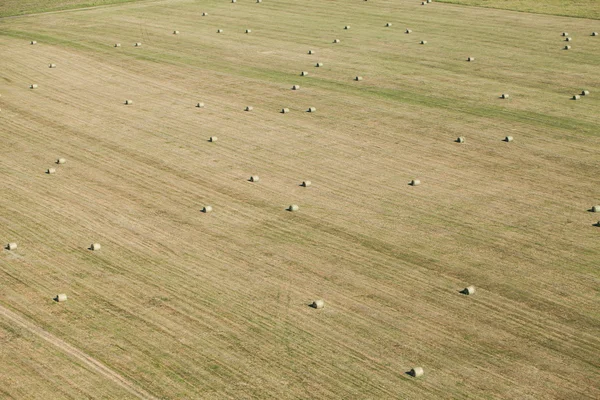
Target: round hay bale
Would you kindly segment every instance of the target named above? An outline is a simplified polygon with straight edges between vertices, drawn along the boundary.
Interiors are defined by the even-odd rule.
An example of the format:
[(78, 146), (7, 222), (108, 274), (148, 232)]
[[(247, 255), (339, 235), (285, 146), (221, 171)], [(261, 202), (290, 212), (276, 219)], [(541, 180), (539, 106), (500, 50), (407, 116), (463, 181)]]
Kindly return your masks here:
[(90, 250), (95, 251), (97, 251), (101, 249), (101, 245), (98, 243), (93, 243), (92, 245), (91, 243)]
[(586, 96), (590, 94), (591, 93), (587, 90), (582, 90), (581, 95)]
[(350, 25), (349, 27), (348, 25), (344, 27), (345, 30), (349, 30), (350, 29)]
[(408, 34), (412, 33), (412, 30), (411, 29), (407, 29), (406, 28), (405, 33)]
[(461, 292), (462, 293), (466, 295), (470, 295), (474, 294), (476, 290), (474, 286), (472, 285), (463, 289)]
[(252, 111), (253, 109), (253, 107), (251, 106), (247, 106), (245, 109), (245, 111)]
[(49, 68), (56, 68), (56, 64), (49, 64)]
[(428, 41), (423, 40), (419, 43), (423, 45), (428, 43), (426, 42)]
[(509, 94), (502, 94), (500, 97), (503, 99), (508, 99), (510, 97)]
[(208, 16), (208, 13), (207, 12), (203, 12), (202, 15), (203, 16)]
[(362, 81), (363, 79), (364, 78), (360, 76), (357, 76), (353, 79), (356, 81)]
[(215, 142), (219, 139), (215, 136), (212, 136), (209, 138), (209, 142)]
[(421, 183), (419, 179), (414, 179), (409, 182), (409, 185), (414, 186), (420, 185)]
[(563, 32), (562, 34), (563, 38), (564, 36), (568, 36), (570, 34), (566, 32)]
[(458, 137), (456, 140), (457, 143), (465, 143), (466, 139), (463, 137)]
[(570, 50), (571, 48), (571, 46), (570, 45), (566, 45), (564, 48), (564, 50)]
[(387, 27), (391, 27), (392, 25), (392, 23), (388, 23), (390, 22), (386, 23), (385, 27), (386, 26)]
[(262, 3), (262, 0), (256, 0), (256, 3)]
[(596, 205), (591, 208), (592, 212), (600, 212), (600, 205)]
[(324, 301), (320, 299), (318, 300), (314, 300), (312, 304), (310, 305), (311, 307), (316, 309), (320, 309), (324, 308)]
[(414, 367), (414, 368), (410, 370), (409, 374), (414, 377), (417, 378), (423, 376), (424, 372), (422, 367)]
[(127, 101), (126, 99), (124, 104), (127, 105), (132, 105), (133, 103), (133, 101), (128, 99)]
[(237, 0), (231, 0), (231, 3), (236, 3)]
[(314, 50), (310, 50), (309, 49), (308, 54), (314, 54), (315, 53)]
[(299, 206), (294, 204), (290, 205), (287, 209), (288, 211), (293, 212), (297, 211), (299, 210)]
[(248, 33), (246, 34), (251, 33), (251, 30), (250, 29), (246, 29), (245, 33)]
[(32, 45), (36, 45), (37, 43), (37, 41), (33, 40), (35, 41), (31, 41), (30, 44)]
[(431, 3), (433, 1), (431, 0), (427, 0), (427, 3)]
[(307, 187), (311, 186), (311, 181), (307, 180), (305, 181), (303, 181), (301, 185), (303, 187)]
[(475, 59), (474, 57), (473, 57), (468, 57), (467, 61), (471, 62), (476, 60)]
[(513, 141), (513, 137), (511, 136), (506, 136), (504, 139), (505, 142), (511, 142)]
[(177, 30), (176, 30), (174, 31), (173, 32), (174, 35), (178, 35), (181, 33)]
[(309, 107), (307, 110), (307, 112), (311, 112), (312, 113), (316, 112), (316, 108), (314, 107)]
[(287, 108), (282, 108), (281, 113), (289, 113), (290, 110)]
[(47, 174), (52, 174), (56, 173), (56, 169), (54, 168), (48, 168), (46, 171)]
[(426, 5), (427, 3), (428, 2), (424, 1), (420, 4), (422, 5)]
[(217, 32), (217, 33), (221, 33), (224, 31), (222, 29), (218, 29)]
[(56, 164), (64, 164), (66, 163), (66, 159), (64, 158), (59, 158), (56, 160)]
[(136, 42), (134, 45), (134, 47), (141, 47), (142, 45), (142, 43), (140, 42)]
[(323, 63), (319, 62), (314, 66), (318, 67), (322, 67), (323, 65)]
[(338, 43), (341, 41), (338, 39), (334, 39), (333, 43)]
[(567, 37), (566, 36), (565, 41), (571, 42), (569, 41), (572, 41), (572, 37)]
[(304, 71), (302, 71), (301, 74), (301, 76), (308, 76), (308, 72)]
[(573, 95), (572, 98), (572, 100), (579, 100), (581, 98), (580, 95)]
[(116, 43), (115, 42), (114, 47), (121, 47), (121, 44), (120, 43)]
[(11, 242), (12, 243), (8, 243), (5, 247), (6, 249), (11, 251), (17, 249), (17, 243)]
[(202, 102), (198, 102), (196, 106), (198, 108), (204, 108), (204, 103)]
[(299, 90), (300, 88), (300, 86), (298, 85), (293, 85), (292, 88), (292, 90)]
[(249, 180), (251, 181), (249, 182), (258, 182), (260, 180), (259, 176), (251, 176)]
[(35, 89), (38, 88), (38, 85), (36, 84), (32, 84), (28, 87), (31, 89)]
[(205, 206), (204, 206), (202, 210), (203, 213), (208, 213), (213, 211), (213, 207), (209, 205)]
[(599, 36), (598, 32), (592, 32), (591, 36)]
[(67, 301), (67, 295), (62, 293), (60, 294), (59, 294), (53, 299), (57, 302), (63, 302)]

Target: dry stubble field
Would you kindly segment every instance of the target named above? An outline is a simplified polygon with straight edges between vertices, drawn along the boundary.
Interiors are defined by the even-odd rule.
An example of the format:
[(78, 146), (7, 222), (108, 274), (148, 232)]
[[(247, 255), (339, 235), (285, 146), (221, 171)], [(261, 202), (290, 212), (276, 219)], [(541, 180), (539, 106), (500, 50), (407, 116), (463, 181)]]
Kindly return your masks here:
[[(335, 1), (299, 0), (252, 2), (164, 0), (0, 20), (0, 241), (18, 243), (18, 250), (0, 252), (0, 397), (19, 399), (66, 398), (339, 399), (592, 399), (600, 397), (600, 308), (598, 300), (599, 216), (587, 210), (600, 201), (598, 182), (600, 139), (600, 37), (588, 36), (600, 28), (600, 21), (528, 14), (433, 3), (425, 7), (414, 1)], [(426, 375), (415, 380), (404, 372), (421, 365)], [(458, 291), (471, 283), (478, 288), (474, 296), (463, 296)], [(564, 52), (563, 30), (573, 36), (572, 49)], [(323, 311), (307, 307), (317, 297), (327, 302)], [(569, 98), (584, 88), (592, 92), (577, 102)], [(66, 304), (51, 301), (58, 292), (70, 296)], [(103, 244), (98, 253), (85, 249), (94, 241)], [(284, 210), (293, 202), (301, 207), (295, 214)], [(214, 206), (214, 213), (199, 212), (206, 203)], [(57, 156), (68, 159), (65, 165), (52, 165)], [(298, 186), (305, 178), (314, 182), (310, 188)], [(260, 182), (248, 183), (249, 175), (260, 175)], [(422, 186), (406, 185), (417, 176)], [(48, 167), (57, 167), (54, 175), (43, 174)], [(465, 144), (452, 142), (465, 135)]]

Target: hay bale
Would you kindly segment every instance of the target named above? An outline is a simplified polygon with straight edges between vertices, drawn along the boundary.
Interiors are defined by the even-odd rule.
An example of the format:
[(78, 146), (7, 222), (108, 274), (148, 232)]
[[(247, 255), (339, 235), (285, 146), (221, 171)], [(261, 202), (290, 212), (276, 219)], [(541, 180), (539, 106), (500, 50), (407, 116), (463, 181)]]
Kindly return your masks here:
[(97, 251), (101, 249), (101, 245), (98, 243), (95, 243), (91, 244), (91, 245), (89, 249), (93, 251)]
[(256, 0), (256, 3), (262, 3), (262, 0)]
[(598, 32), (592, 32), (591, 36), (599, 36)]
[(457, 143), (465, 143), (466, 139), (463, 137), (458, 137), (456, 140)]
[(37, 41), (33, 40), (35, 41), (31, 41), (30, 44), (32, 45), (36, 45), (37, 43)]
[(11, 242), (12, 243), (8, 243), (5, 247), (6, 249), (11, 251), (17, 249), (17, 243)]
[(287, 108), (282, 108), (281, 113), (289, 113), (290, 110)]
[(203, 12), (202, 15), (203, 16), (208, 16), (208, 13), (207, 12)]
[(573, 95), (572, 98), (572, 100), (579, 100), (581, 98), (580, 95)]
[(290, 205), (287, 209), (288, 211), (293, 212), (297, 211), (299, 210), (299, 206), (294, 204)]
[(251, 30), (250, 29), (246, 29), (245, 33), (248, 33), (246, 34), (251, 33)]
[(423, 40), (419, 43), (423, 45), (428, 43), (426, 42), (428, 41)]
[(475, 61), (475, 58), (473, 57), (468, 57), (467, 61), (470, 62)]
[(565, 32), (563, 32), (562, 35), (564, 37), (569, 35), (569, 33)]
[(218, 141), (218, 138), (216, 136), (212, 136), (209, 138), (209, 142), (214, 142)]
[(510, 97), (509, 94), (501, 94), (500, 98), (504, 99), (508, 99)]
[(217, 32), (217, 33), (221, 33), (224, 31), (222, 29), (218, 29)]
[(320, 299), (318, 300), (314, 300), (312, 304), (310, 305), (311, 307), (316, 309), (320, 309), (324, 308), (324, 301)]
[(64, 158), (59, 158), (56, 160), (56, 164), (64, 164), (66, 163), (66, 159)]
[(202, 102), (198, 102), (196, 106), (198, 108), (204, 108), (204, 103)]
[(134, 47), (141, 47), (142, 45), (142, 43), (140, 42), (136, 42), (134, 45)]
[(231, 3), (236, 3), (237, 0), (231, 0)]
[(507, 136), (502, 140), (506, 142), (511, 142), (513, 141), (513, 137), (511, 136)]
[(392, 23), (388, 23), (390, 22), (386, 23), (385, 27), (386, 26), (387, 27), (391, 27), (392, 25)]
[(311, 186), (311, 181), (305, 180), (307, 181), (303, 181), (301, 184), (302, 187), (307, 187)]
[(333, 43), (338, 43), (341, 41), (338, 39), (334, 39)]
[(414, 179), (409, 182), (409, 185), (414, 186), (420, 185), (421, 183), (419, 179)]
[(569, 41), (572, 41), (572, 37), (567, 37), (566, 36), (565, 41), (571, 42)]
[(350, 25), (349, 27), (348, 25), (344, 27), (345, 30), (349, 30), (350, 29)]
[(317, 63), (316, 63), (315, 67), (322, 67), (323, 65), (323, 63), (319, 62)]
[(433, 1), (431, 0), (427, 0), (427, 3), (431, 3)]
[(251, 182), (258, 182), (260, 180), (259, 176), (251, 176), (249, 180)]
[(476, 290), (474, 286), (472, 285), (463, 289), (461, 292), (462, 293), (466, 295), (470, 295), (474, 294)]
[(120, 43), (116, 43), (115, 42), (114, 47), (121, 47), (121, 44)]
[(176, 30), (174, 31), (173, 32), (174, 35), (178, 35), (181, 33), (177, 30)]
[(309, 50), (308, 53), (309, 54), (313, 54), (316, 53), (312, 50)]
[(591, 93), (587, 90), (582, 90), (581, 95), (586, 96), (590, 94)]
[(304, 71), (302, 71), (301, 74), (301, 76), (308, 76), (308, 72)]
[(56, 64), (49, 64), (49, 68), (56, 68)]
[(405, 33), (408, 34), (412, 33), (412, 30), (411, 29), (407, 29), (406, 28)]
[(245, 109), (245, 111), (252, 111), (253, 109), (253, 107), (251, 106), (247, 106)]
[(60, 294), (59, 294), (53, 299), (57, 302), (63, 302), (67, 301), (67, 295), (62, 293)]
[(595, 205), (597, 206), (594, 206), (591, 208), (592, 212), (600, 212), (600, 205)]
[(427, 3), (428, 2), (424, 1), (420, 4), (422, 5), (426, 5)]
[(570, 50), (571, 48), (571, 46), (570, 45), (566, 45), (564, 48), (564, 50)]
[(362, 81), (363, 79), (364, 78), (360, 76), (357, 76), (353, 79), (356, 81)]
[(316, 112), (316, 108), (314, 107), (309, 107), (307, 110), (307, 112), (311, 112), (312, 113)]
[(132, 105), (133, 103), (133, 101), (128, 99), (126, 100), (125, 100), (124, 104), (127, 105)]
[(292, 90), (299, 90), (300, 88), (300, 86), (298, 85), (293, 85), (292, 88)]
[(409, 374), (414, 377), (417, 378), (423, 376), (424, 372), (422, 367), (414, 367), (414, 368), (410, 370)]
[(38, 88), (38, 85), (36, 84), (32, 84), (28, 87), (31, 89), (35, 89)]
[(209, 205), (205, 206), (204, 206), (202, 210), (203, 213), (209, 213), (213, 211), (213, 207)]
[(47, 174), (52, 174), (56, 173), (56, 169), (54, 168), (48, 168), (46, 171)]

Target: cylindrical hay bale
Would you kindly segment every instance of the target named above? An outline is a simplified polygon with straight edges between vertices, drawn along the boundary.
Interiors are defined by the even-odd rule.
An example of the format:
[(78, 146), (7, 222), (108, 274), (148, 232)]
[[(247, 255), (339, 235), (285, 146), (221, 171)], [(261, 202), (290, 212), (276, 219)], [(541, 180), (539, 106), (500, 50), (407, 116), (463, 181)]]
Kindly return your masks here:
[(567, 36), (570, 34), (566, 32), (564, 32), (563, 31), (562, 36)]
[(176, 30), (174, 31), (173, 32), (174, 35), (178, 35), (181, 33), (177, 30)]
[(56, 160), (56, 164), (64, 164), (66, 163), (66, 159), (64, 158), (59, 158)]
[(386, 23), (385, 27), (386, 26), (387, 27), (391, 27), (392, 25), (392, 23), (388, 23), (390, 22)]
[(253, 109), (253, 107), (251, 106), (247, 106), (245, 109), (245, 111), (252, 111)]
[(315, 300), (311, 305), (311, 307), (316, 309), (320, 309), (324, 308), (324, 301), (320, 299), (319, 300)]
[(465, 143), (465, 140), (467, 140), (463, 137), (458, 137), (456, 140), (457, 143)]
[(34, 89), (38, 88), (38, 85), (36, 84), (32, 84), (28, 87), (30, 87), (30, 89)]
[(509, 94), (502, 94), (501, 97), (503, 99), (508, 99), (510, 97)]
[(221, 33), (224, 31), (222, 29), (218, 29), (217, 32), (217, 33)]
[(9, 243), (4, 247), (8, 250), (13, 250), (17, 249), (17, 243), (12, 242), (10, 243)]
[(142, 43), (140, 42), (136, 42), (134, 45), (134, 47), (141, 47), (142, 45)]
[(246, 29), (245, 33), (251, 33), (251, 30), (250, 29)]
[(315, 53), (314, 50), (310, 50), (309, 49), (308, 54), (314, 54)]
[(416, 367), (412, 369), (410, 369), (412, 370), (408, 373), (415, 378), (423, 376), (424, 372), (422, 367)]
[(592, 32), (591, 36), (599, 36), (598, 32)]
[(196, 107), (199, 108), (204, 108), (204, 103), (202, 102), (198, 102), (200, 103), (197, 103)]
[(566, 36), (565, 41), (569, 41), (567, 42), (572, 41), (572, 37), (567, 37)]
[(203, 207), (202, 212), (207, 213), (211, 212), (213, 211), (213, 207), (209, 205)]
[(133, 103), (133, 101), (128, 99), (126, 99), (124, 104), (127, 105), (132, 105)]
[(314, 66), (318, 67), (322, 67), (323, 65), (324, 64), (319, 62)]
[(597, 206), (593, 206), (591, 210), (593, 211), (591, 212), (600, 212), (600, 205), (595, 205)]
[(462, 290), (462, 293), (466, 295), (470, 295), (474, 294), (476, 290), (474, 286), (472, 285), (467, 287)]
[(259, 176), (251, 176), (249, 180), (251, 181), (249, 182), (258, 182), (260, 180)]
[(49, 64), (49, 68), (56, 68), (56, 64)]
[(256, 0), (256, 3), (260, 3), (263, 1), (261, 0)]
[(581, 98), (580, 95), (573, 95), (572, 99), (575, 100), (579, 100)]
[(587, 90), (582, 90), (581, 95), (586, 96), (590, 94), (591, 93)]
[(412, 33), (412, 30), (411, 29), (407, 29), (406, 28), (405, 33), (408, 34)]
[(474, 57), (473, 57), (468, 57), (467, 61), (471, 62), (476, 60), (475, 59)]
[(98, 243), (94, 243), (90, 245), (90, 250), (95, 251), (97, 251), (101, 249), (101, 245)]
[(215, 142), (219, 139), (215, 136), (212, 136), (209, 138), (209, 142)]
[(202, 16), (208, 16), (208, 13), (204, 12), (203, 11)]
[(418, 179), (415, 179), (411, 180), (409, 184), (412, 186), (416, 186), (421, 184), (420, 180)]
[(287, 207), (288, 211), (294, 212), (299, 210), (299, 206), (294, 204), (292, 206), (291, 204), (288, 208)]
[(58, 302), (63, 302), (67, 301), (67, 296), (68, 295), (60, 293), (62, 294), (58, 294), (55, 298), (55, 301)]
[(424, 1), (420, 4), (425, 5), (428, 3), (425, 1)]
[(338, 43), (341, 41), (338, 39), (334, 39), (333, 43)]
[(299, 90), (300, 88), (300, 86), (298, 85), (293, 85), (292, 88), (292, 90)]
[(236, 3), (237, 0), (231, 0), (231, 3)]
[(433, 1), (431, 0), (427, 0), (427, 3), (431, 3)]
[(348, 25), (344, 27), (345, 30), (349, 30), (350, 29), (350, 25), (349, 27)]
[(513, 141), (513, 137), (511, 136), (506, 136), (504, 139), (505, 142), (511, 142)]
[(314, 107), (309, 107), (307, 110), (307, 112), (311, 112), (312, 113), (316, 112), (316, 108)]
[(356, 81), (362, 81), (363, 79), (364, 78), (360, 76), (357, 76), (353, 79)]
[(120, 43), (116, 43), (115, 42), (114, 47), (121, 47), (121, 44)]
[(567, 45), (563, 48), (566, 50), (570, 50), (571, 48), (571, 46), (569, 45)]
[(312, 186), (311, 185), (311, 181), (305, 180), (307, 181), (303, 181), (301, 185), (301, 186), (306, 187)]
[(35, 41), (31, 41), (30, 44), (33, 45), (37, 44), (37, 42)]
[(308, 76), (308, 72), (304, 71), (302, 71), (301, 74), (301, 76)]
[(282, 108), (281, 113), (289, 113), (290, 110), (287, 108)]
[(428, 43), (426, 42), (428, 41), (423, 40), (419, 43), (423, 45)]
[(53, 174), (57, 171), (56, 170), (55, 168), (50, 168), (46, 170), (46, 173), (49, 174)]

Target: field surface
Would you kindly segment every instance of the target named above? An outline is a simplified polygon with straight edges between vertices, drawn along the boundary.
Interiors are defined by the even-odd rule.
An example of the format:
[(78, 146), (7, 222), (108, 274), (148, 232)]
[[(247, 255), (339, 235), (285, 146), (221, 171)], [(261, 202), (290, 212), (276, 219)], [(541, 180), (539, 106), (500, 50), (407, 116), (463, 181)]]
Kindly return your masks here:
[(0, 17), (12, 16), (36, 13), (91, 7), (136, 1), (137, 0), (90, 0), (86, 1), (76, 0), (3, 0), (0, 3)]
[[(0, 20), (0, 243), (18, 242), (17, 250), (0, 250), (0, 399), (600, 399), (599, 214), (588, 211), (599, 202), (598, 173), (600, 169), (600, 42), (598, 21), (434, 3), (424, 7), (412, 0), (348, 1), (292, 0), (280, 1), (160, 0)], [(424, 367), (425, 375), (416, 379), (405, 373), (415, 366)], [(458, 292), (470, 284), (478, 288), (472, 297)], [(325, 300), (324, 310), (307, 307), (315, 299)], [(564, 31), (573, 37), (571, 50), (565, 51)], [(69, 301), (59, 304), (51, 299), (66, 292)], [(574, 102), (571, 97), (585, 89), (591, 93)], [(87, 250), (93, 241), (103, 245), (100, 251)], [(290, 204), (300, 205), (297, 213), (284, 210)], [(413, 177), (421, 180), (421, 186), (408, 186)], [(213, 213), (200, 212), (205, 204), (213, 206)], [(67, 164), (53, 164), (61, 156)]]
[(585, 18), (592, 19), (600, 19), (600, 2), (596, 0), (502, 0), (434, 0), (438, 2), (493, 8), (524, 12), (546, 14)]

